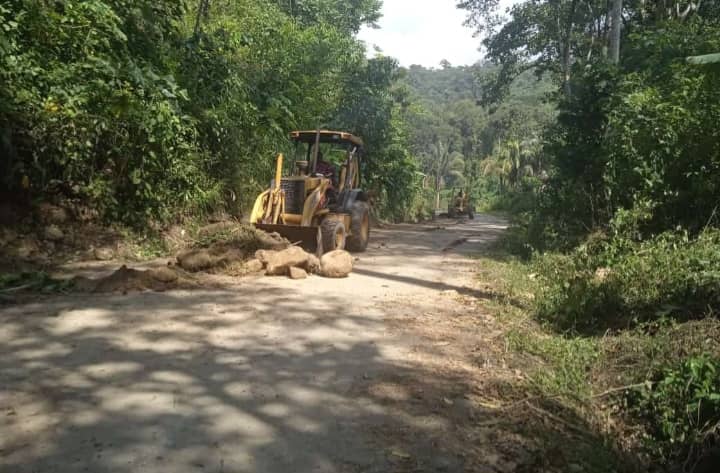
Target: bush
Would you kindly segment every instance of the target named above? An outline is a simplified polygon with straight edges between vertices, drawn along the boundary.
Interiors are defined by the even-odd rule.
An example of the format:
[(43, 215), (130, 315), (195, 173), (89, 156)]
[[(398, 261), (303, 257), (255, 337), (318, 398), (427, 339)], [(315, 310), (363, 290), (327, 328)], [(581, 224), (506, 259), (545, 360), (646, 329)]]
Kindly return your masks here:
[(645, 443), (651, 454), (660, 458), (660, 463), (670, 466), (691, 465), (695, 464), (708, 450), (717, 446), (720, 439), (720, 359), (703, 356), (687, 358), (677, 366), (666, 368), (657, 374), (653, 382), (629, 396), (628, 401), (632, 413), (644, 422), (647, 428)]
[(535, 260), (535, 267), (541, 282), (536, 298), (538, 316), (563, 329), (604, 331), (608, 328), (620, 328), (646, 321), (668, 317), (678, 320), (687, 320), (701, 317), (720, 308), (720, 230), (707, 230), (694, 240), (681, 233), (667, 233), (643, 242), (637, 242), (622, 236), (610, 239), (598, 238), (589, 240), (569, 255), (546, 255)]

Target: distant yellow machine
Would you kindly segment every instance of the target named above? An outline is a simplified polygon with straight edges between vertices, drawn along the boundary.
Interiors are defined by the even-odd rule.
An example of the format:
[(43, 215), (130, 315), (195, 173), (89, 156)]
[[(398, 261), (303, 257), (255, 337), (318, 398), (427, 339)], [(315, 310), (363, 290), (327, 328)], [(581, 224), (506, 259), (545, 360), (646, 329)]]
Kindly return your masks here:
[(467, 215), (469, 219), (474, 219), (475, 213), (474, 207), (470, 202), (468, 193), (463, 188), (456, 194), (453, 188), (453, 195), (448, 206), (448, 217), (453, 218), (464, 215)]
[[(293, 243), (298, 243), (307, 250), (319, 254), (338, 249), (361, 252), (366, 249), (370, 234), (369, 205), (367, 195), (361, 188), (360, 170), (363, 157), (363, 141), (350, 133), (326, 130), (292, 131), (289, 138), (296, 143), (295, 159), (291, 166), (292, 174), (283, 178), (284, 155), (280, 154), (277, 158), (275, 176), (268, 189), (257, 197), (249, 220), (262, 230), (278, 233)], [(343, 152), (344, 160), (338, 169), (333, 165), (323, 160), (321, 147), (332, 153)], [(304, 159), (297, 159), (301, 146), (306, 146)]]

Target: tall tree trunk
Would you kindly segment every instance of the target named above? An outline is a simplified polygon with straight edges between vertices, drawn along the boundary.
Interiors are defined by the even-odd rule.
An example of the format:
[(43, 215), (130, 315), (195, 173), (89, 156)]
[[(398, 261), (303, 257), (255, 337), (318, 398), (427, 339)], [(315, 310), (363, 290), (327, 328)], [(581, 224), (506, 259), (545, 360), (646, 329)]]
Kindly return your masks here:
[(562, 42), (562, 61), (563, 83), (563, 87), (565, 94), (569, 96), (571, 94), (570, 79), (571, 57), (571, 49), (572, 33), (574, 25), (574, 21), (575, 13), (577, 8), (578, 0), (573, 0), (570, 7), (570, 10), (567, 17)]
[(200, 0), (199, 3), (198, 8), (194, 30), (194, 38), (197, 39), (200, 32), (202, 18), (208, 16), (209, 10), (209, 0)]
[(436, 211), (440, 209), (440, 185), (441, 177), (439, 173), (436, 175), (435, 182), (435, 188), (436, 196), (435, 209)]
[(611, 63), (618, 64), (620, 59), (620, 47), (622, 18), (622, 12), (623, 4), (622, 0), (612, 0), (610, 16), (611, 22), (611, 29), (609, 41), (609, 58)]

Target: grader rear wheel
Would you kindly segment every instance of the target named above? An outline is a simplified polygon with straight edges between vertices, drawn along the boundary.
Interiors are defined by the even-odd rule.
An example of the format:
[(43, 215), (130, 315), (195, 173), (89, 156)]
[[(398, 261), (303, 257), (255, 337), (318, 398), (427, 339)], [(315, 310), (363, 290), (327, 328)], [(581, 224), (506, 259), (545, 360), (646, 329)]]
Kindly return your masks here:
[(347, 250), (355, 252), (362, 252), (366, 250), (368, 244), (370, 233), (370, 228), (369, 205), (365, 202), (356, 202), (353, 206), (351, 212), (351, 234), (347, 239)]

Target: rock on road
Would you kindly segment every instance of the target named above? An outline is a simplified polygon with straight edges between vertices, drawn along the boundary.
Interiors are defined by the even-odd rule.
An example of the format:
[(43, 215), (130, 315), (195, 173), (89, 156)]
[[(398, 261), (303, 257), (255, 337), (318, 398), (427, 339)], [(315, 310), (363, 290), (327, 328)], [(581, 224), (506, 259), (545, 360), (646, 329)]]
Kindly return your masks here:
[[(173, 472), (283, 472), (403, 471), (396, 464), (425, 454), (412, 471), (463, 471), (462, 460), (442, 453), (442, 445), (423, 440), (423, 429), (444, 419), (389, 410), (383, 398), (406, 399), (407, 394), (386, 387), (371, 392), (361, 387), (379, 377), (421, 368), (408, 355), (413, 338), (391, 328), (387, 321), (408, 301), (417, 301), (442, 312), (449, 293), (474, 297), (473, 262), (468, 256), (504, 231), (502, 219), (480, 215), (473, 221), (440, 220), (418, 225), (395, 225), (373, 230), (368, 251), (357, 256), (354, 273), (347, 279), (244, 278), (219, 289), (117, 295), (83, 295), (55, 296), (13, 306), (0, 307), (0, 471), (18, 473), (79, 472)], [(388, 444), (377, 433), (390, 423), (400, 431), (415, 435), (418, 452)]]

